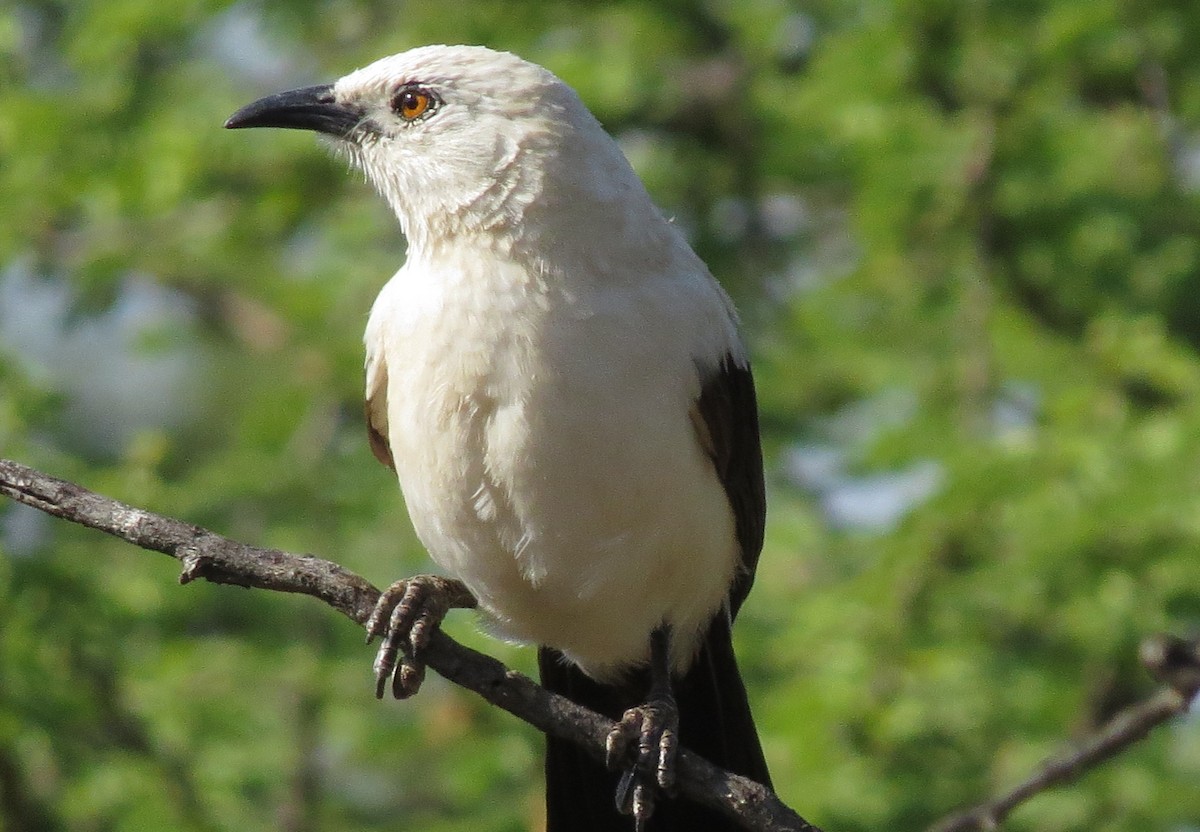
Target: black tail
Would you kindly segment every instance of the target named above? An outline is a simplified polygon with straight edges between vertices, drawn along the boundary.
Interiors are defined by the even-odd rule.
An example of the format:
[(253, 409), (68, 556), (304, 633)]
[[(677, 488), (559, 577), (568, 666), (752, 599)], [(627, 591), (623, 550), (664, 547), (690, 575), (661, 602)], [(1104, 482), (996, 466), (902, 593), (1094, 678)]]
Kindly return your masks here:
[[(719, 614), (707, 633), (701, 650), (689, 673), (672, 681), (680, 715), (680, 744), (721, 767), (770, 786), (770, 779), (734, 654), (727, 618)], [(633, 820), (615, 812), (615, 794), (618, 776), (572, 744), (549, 737), (546, 762), (547, 832), (632, 832)], [(644, 702), (649, 688), (648, 673), (633, 673), (618, 686), (600, 685), (563, 660), (557, 651), (541, 647), (538, 658), (543, 686), (615, 720), (627, 709)], [(721, 814), (682, 798), (672, 800), (660, 796), (647, 832), (733, 832), (739, 828)]]

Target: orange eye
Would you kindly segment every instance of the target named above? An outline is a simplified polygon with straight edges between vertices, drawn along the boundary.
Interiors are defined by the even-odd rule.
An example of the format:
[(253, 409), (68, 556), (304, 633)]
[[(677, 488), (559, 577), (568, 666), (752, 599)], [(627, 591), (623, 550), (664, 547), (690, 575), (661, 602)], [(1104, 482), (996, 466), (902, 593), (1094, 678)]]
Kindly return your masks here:
[(414, 121), (430, 113), (435, 106), (437, 101), (433, 94), (426, 90), (414, 87), (405, 87), (396, 94), (392, 102), (392, 108), (400, 117), (407, 121)]

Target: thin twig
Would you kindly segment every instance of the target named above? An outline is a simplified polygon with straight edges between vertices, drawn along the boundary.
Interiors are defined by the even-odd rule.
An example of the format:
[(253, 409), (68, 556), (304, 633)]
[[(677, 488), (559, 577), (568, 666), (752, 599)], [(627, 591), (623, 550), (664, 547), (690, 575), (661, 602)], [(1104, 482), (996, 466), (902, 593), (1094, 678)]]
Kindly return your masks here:
[(1007, 792), (971, 808), (945, 818), (930, 828), (930, 832), (983, 832), (996, 829), (1013, 810), (1036, 795), (1056, 786), (1075, 781), (1093, 768), (1116, 755), (1143, 738), (1154, 728), (1187, 711), (1200, 689), (1200, 639), (1189, 641), (1171, 636), (1159, 636), (1146, 639), (1139, 652), (1142, 664), (1165, 685), (1144, 700), (1121, 711), (1093, 734), (1066, 751), (1050, 759), (1022, 783)]
[[(133, 507), (10, 460), (0, 459), (0, 494), (60, 518), (119, 537), (142, 548), (169, 554), (182, 562), (181, 584), (202, 578), (212, 582), (303, 594), (318, 598), (360, 625), (367, 621), (380, 591), (362, 577), (326, 560), (238, 543), (195, 525)], [(614, 722), (545, 689), (496, 660), (461, 645), (442, 632), (436, 632), (422, 656), (423, 661), (446, 679), (470, 690), (545, 733), (578, 744), (599, 761), (604, 759), (604, 742)], [(764, 832), (821, 832), (780, 801), (771, 790), (747, 778), (724, 771), (683, 748), (678, 756), (678, 785), (682, 795), (723, 812), (749, 830)]]

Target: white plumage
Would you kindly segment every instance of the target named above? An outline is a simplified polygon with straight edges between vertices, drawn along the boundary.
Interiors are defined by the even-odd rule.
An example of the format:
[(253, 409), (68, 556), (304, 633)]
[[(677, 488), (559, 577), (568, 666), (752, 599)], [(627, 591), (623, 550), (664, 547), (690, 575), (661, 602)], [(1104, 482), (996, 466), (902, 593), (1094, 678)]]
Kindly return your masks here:
[(381, 291), (367, 326), (367, 410), (372, 450), (397, 472), (415, 528), (434, 560), (459, 581), (426, 575), (398, 581), (382, 594), (366, 628), (383, 638), (374, 667), (378, 697), (389, 683), (398, 698), (417, 692), (430, 635), (450, 606), (477, 606), (500, 635), (538, 644), (539, 674), (546, 689), (614, 718), (602, 765), (565, 738), (547, 737), (547, 829), (556, 832), (627, 832), (626, 814), (639, 832), (734, 831), (731, 820), (704, 806), (675, 800), (667, 812), (655, 813), (656, 789), (673, 790), (680, 743), (732, 770), (769, 784), (770, 777), (732, 646), (732, 621), (749, 591), (763, 538), (765, 498), (753, 381), (730, 302), (675, 227), (661, 216), (618, 148), (570, 89), (542, 67), (479, 47), (436, 46), (383, 59), (334, 83), (271, 94), (238, 110), (225, 126), (297, 128), (332, 136), (393, 206), (410, 244), (406, 263)]
[[(472, 47), (425, 47), (377, 62), (336, 82), (334, 95), (385, 126), (377, 137), (345, 147), (396, 211), (409, 242), (408, 260), (378, 295), (367, 326), (367, 395), (373, 423), (386, 437), (414, 527), (435, 562), (469, 587), (496, 631), (507, 637), (556, 647), (595, 678), (606, 678), (645, 658), (650, 631), (664, 621), (673, 626), (673, 661), (680, 670), (690, 661), (704, 627), (725, 600), (739, 557), (731, 506), (706, 451), (694, 409), (702, 383), (726, 356), (746, 362), (730, 301), (680, 234), (656, 209), (617, 146), (571, 90), (548, 71), (508, 54)], [(438, 89), (444, 111), (405, 125), (377, 102), (410, 79)]]

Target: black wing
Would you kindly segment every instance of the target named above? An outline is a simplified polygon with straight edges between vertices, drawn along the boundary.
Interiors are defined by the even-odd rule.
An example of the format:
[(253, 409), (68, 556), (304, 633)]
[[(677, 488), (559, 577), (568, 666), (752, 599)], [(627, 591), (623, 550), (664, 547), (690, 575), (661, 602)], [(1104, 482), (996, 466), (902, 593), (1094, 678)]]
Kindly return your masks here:
[(749, 364), (739, 364), (732, 355), (726, 354), (716, 369), (705, 374), (693, 417), (701, 443), (711, 458), (734, 513), (736, 537), (741, 551), (741, 564), (730, 592), (730, 612), (735, 616), (750, 589), (763, 543), (766, 511), (764, 477), (755, 389)]

